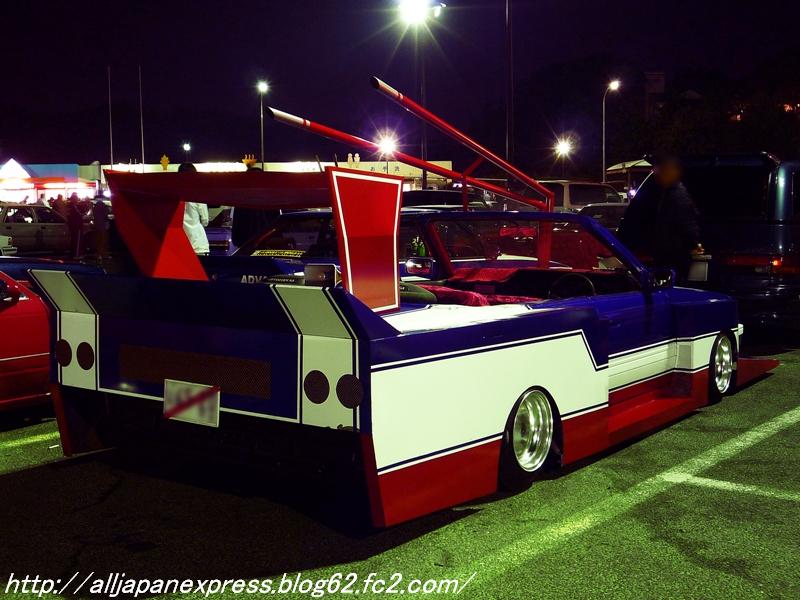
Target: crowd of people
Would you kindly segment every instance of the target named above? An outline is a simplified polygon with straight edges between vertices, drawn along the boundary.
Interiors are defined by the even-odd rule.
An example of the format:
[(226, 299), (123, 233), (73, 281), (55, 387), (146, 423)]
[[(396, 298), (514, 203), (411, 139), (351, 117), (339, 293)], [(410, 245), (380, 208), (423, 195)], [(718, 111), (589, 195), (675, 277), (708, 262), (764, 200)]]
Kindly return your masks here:
[(78, 259), (83, 257), (87, 249), (86, 241), (87, 233), (93, 232), (92, 252), (101, 260), (109, 256), (109, 240), (111, 224), (111, 210), (105, 198), (99, 196), (93, 199), (81, 198), (75, 193), (66, 198), (61, 194), (45, 200), (45, 196), (40, 196), (37, 204), (48, 206), (61, 217), (67, 225), (70, 237), (70, 253), (72, 257)]

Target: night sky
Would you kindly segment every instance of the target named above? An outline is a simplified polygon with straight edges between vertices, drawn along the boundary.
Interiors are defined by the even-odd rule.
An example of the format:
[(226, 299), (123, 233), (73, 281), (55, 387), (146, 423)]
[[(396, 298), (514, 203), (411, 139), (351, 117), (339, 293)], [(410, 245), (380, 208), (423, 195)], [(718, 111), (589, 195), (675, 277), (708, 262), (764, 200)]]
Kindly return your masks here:
[[(107, 159), (106, 67), (111, 64), (113, 80), (115, 159), (139, 158), (137, 65), (143, 66), (144, 82), (146, 161), (155, 163), (164, 151), (178, 160), (181, 141), (192, 141), (194, 160), (238, 160), (244, 152), (258, 152), (258, 97), (253, 85), (262, 76), (272, 84), (266, 104), (368, 137), (386, 126), (397, 128), (413, 152), (414, 120), (368, 87), (369, 76), (375, 74), (415, 97), (414, 36), (404, 37), (391, 0), (333, 2), (289, 1), (215, 2), (199, 0), (150, 2), (1, 2), (3, 80), (0, 101), (0, 160), (13, 156), (24, 162), (87, 162)], [(800, 10), (796, 1), (757, 0), (744, 2), (623, 0), (515, 0), (513, 9), (516, 77), (522, 81), (538, 71), (598, 56), (611, 77), (630, 69), (664, 71), (668, 78), (689, 69), (710, 69), (735, 78), (796, 45)], [(431, 32), (433, 40), (428, 42), (428, 104), (435, 112), (469, 131), (502, 131), (504, 92), (504, 1), (451, 0)], [(312, 159), (317, 152), (326, 160), (335, 149), (342, 157), (348, 150), (270, 122), (266, 127), (268, 160)], [(591, 82), (570, 81), (571, 87), (599, 97), (603, 92)], [(451, 158), (451, 147), (434, 141), (430, 158)], [(547, 97), (557, 106), (560, 89), (520, 89)], [(540, 113), (533, 118), (560, 125), (565, 115)], [(520, 145), (528, 151), (551, 143), (545, 139)], [(525, 110), (525, 97), (517, 99), (518, 110)]]

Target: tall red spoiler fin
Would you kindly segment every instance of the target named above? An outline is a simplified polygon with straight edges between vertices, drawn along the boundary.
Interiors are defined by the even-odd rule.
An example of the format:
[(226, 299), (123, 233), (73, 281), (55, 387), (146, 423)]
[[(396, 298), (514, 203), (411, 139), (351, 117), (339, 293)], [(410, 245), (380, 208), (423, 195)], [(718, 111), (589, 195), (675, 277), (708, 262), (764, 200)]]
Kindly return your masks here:
[(143, 274), (153, 277), (195, 280), (207, 280), (207, 276), (183, 230), (184, 203), (178, 195), (166, 194), (142, 198), (143, 192), (131, 189), (125, 185), (126, 174), (107, 172), (106, 176), (112, 193), (112, 203), (116, 228)]
[(525, 185), (546, 197), (551, 211), (553, 206), (554, 193), (508, 162), (495, 154), (424, 107), (376, 77), (372, 77), (371, 81), (373, 86), (384, 95), (422, 120), (432, 125), (448, 136), (454, 139), (518, 180)]
[(337, 168), (327, 168), (331, 191), (331, 203), (337, 226), (340, 263), (345, 288), (375, 311), (385, 311), (395, 309), (399, 306), (399, 283), (397, 245), (403, 178), (389, 175), (368, 174), (362, 171)]

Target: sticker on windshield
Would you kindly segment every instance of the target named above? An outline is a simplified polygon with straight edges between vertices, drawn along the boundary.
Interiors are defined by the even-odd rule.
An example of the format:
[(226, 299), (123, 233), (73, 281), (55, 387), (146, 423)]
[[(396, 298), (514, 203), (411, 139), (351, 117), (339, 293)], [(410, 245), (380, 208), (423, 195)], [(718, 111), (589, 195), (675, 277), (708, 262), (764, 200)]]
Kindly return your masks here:
[(288, 249), (265, 249), (261, 250), (257, 250), (250, 255), (253, 256), (280, 257), (295, 258), (302, 257), (306, 252), (302, 250)]

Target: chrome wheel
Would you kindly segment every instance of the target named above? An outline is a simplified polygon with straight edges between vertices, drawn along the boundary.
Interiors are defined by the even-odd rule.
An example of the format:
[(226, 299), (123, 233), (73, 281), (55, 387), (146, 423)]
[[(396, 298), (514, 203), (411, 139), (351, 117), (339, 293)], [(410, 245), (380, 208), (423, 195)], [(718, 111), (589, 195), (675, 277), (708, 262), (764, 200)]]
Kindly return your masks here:
[(716, 348), (713, 359), (713, 372), (716, 389), (721, 395), (727, 392), (730, 386), (734, 369), (733, 352), (732, 344), (730, 338), (726, 336), (721, 336), (717, 342)]
[(531, 390), (524, 395), (520, 401), (514, 415), (511, 444), (518, 464), (524, 471), (533, 472), (540, 468), (546, 460), (551, 448), (553, 433), (553, 420), (551, 407), (547, 396), (539, 390)]

